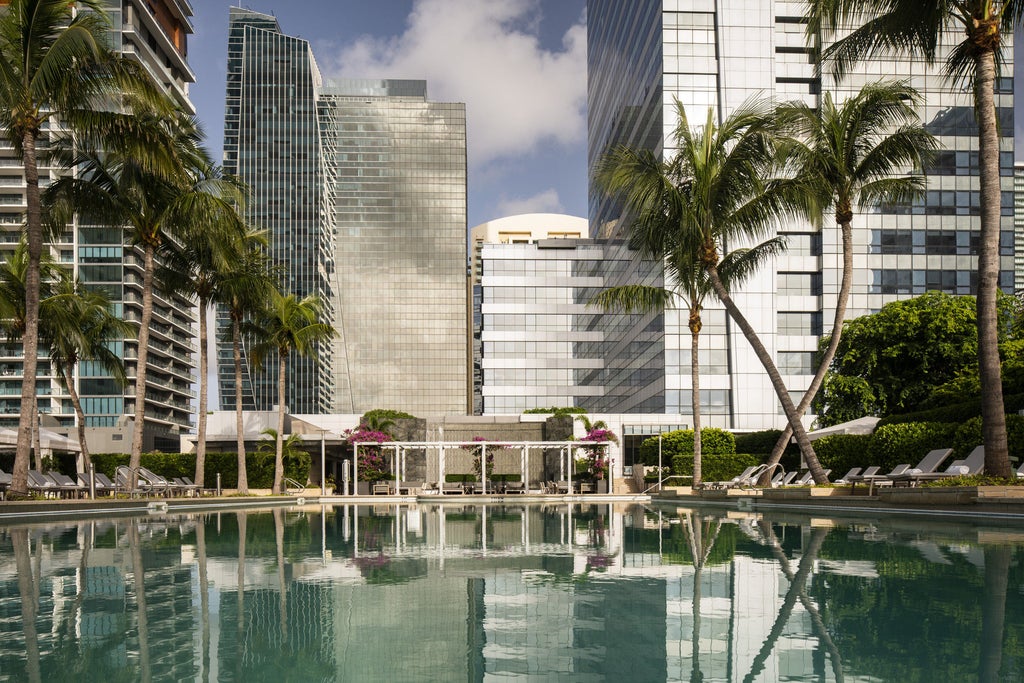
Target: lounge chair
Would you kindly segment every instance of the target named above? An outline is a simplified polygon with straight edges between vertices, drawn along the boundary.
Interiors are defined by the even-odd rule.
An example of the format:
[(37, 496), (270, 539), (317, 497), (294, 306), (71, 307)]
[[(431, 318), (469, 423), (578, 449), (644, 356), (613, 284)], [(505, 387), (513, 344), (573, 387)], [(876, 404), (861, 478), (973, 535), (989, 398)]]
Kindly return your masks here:
[[(787, 485), (791, 487), (806, 486), (814, 486), (815, 483), (812, 472), (808, 469), (800, 478)], [(826, 469), (824, 472), (826, 479), (831, 473), (831, 469)]]
[(443, 482), (441, 486), (441, 493), (444, 495), (461, 495), (464, 491), (463, 486), (461, 482)]
[(6, 494), (12, 482), (12, 475), (1, 470), (0, 471), (0, 499), (6, 499)]
[(117, 467), (115, 474), (115, 480), (117, 489), (128, 493), (131, 495), (142, 494), (148, 495), (153, 492), (153, 487), (145, 478), (140, 475), (136, 477), (136, 486), (132, 488), (131, 483), (133, 474), (133, 470), (127, 466), (122, 465)]
[(869, 475), (863, 474), (856, 478), (854, 484), (858, 482), (869, 484), (869, 491), (876, 486), (891, 486), (893, 482), (892, 477), (901, 474), (909, 469), (910, 465), (906, 463), (902, 463), (895, 466), (889, 473), (882, 475), (875, 473)]
[(568, 494), (570, 491), (569, 484), (567, 480), (562, 480), (560, 481), (552, 482), (552, 488), (551, 492), (557, 494)]
[[(1024, 461), (1016, 471), (1016, 476), (1019, 478), (1024, 478)], [(0, 472), (0, 476), (4, 473)], [(0, 484), (2, 484), (2, 481), (0, 481)]]
[(145, 478), (148, 482), (151, 488), (156, 492), (162, 492), (167, 495), (174, 495), (178, 490), (174, 483), (162, 476), (151, 471), (141, 466), (138, 471), (141, 477)]
[(198, 486), (190, 481), (186, 482), (184, 477), (176, 477), (171, 479), (171, 482), (177, 491), (186, 496), (192, 497), (197, 495), (198, 490)]
[(504, 494), (525, 494), (526, 492), (525, 483), (521, 482), (507, 482), (506, 484)]
[(943, 472), (927, 472), (915, 473), (910, 470), (892, 478), (894, 485), (901, 485), (913, 486), (924, 481), (933, 481), (947, 478), (980, 474), (984, 468), (984, 446), (977, 446), (966, 459), (953, 461)]
[(854, 467), (849, 470), (844, 476), (836, 480), (832, 483), (839, 484), (846, 484), (851, 482), (851, 477), (855, 477), (861, 473), (861, 467)]
[(46, 497), (60, 497), (60, 488), (54, 480), (37, 470), (28, 470), (27, 479), (27, 483), (29, 491), (36, 491), (43, 494)]
[(952, 448), (945, 448), (943, 449), (935, 449), (928, 452), (916, 467), (907, 469), (897, 474), (892, 474), (888, 475), (894, 485), (903, 484), (909, 484), (916, 475), (929, 475), (935, 472), (939, 466), (952, 452)]
[(798, 474), (797, 470), (793, 470), (787, 473), (783, 471), (778, 472), (772, 479), (770, 483), (771, 487), (775, 488), (788, 485), (793, 481)]
[(727, 481), (709, 482), (704, 485), (708, 488), (716, 489), (723, 488), (730, 488), (743, 482), (748, 481), (751, 475), (756, 471), (760, 471), (761, 465), (756, 466), (749, 466), (739, 475)]
[(46, 476), (50, 478), (58, 487), (59, 493), (62, 497), (80, 497), (86, 491), (85, 487), (81, 486), (76, 480), (72, 480), (69, 476), (55, 471), (46, 473)]

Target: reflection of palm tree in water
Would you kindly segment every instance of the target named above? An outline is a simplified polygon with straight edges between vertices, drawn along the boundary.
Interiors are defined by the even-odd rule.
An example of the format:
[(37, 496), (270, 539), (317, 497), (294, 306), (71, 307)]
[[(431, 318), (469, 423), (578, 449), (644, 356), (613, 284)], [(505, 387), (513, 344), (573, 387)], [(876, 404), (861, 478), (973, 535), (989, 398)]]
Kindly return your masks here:
[(979, 670), (979, 683), (995, 683), (1000, 680), (1001, 659), (1003, 646), (1005, 613), (1009, 568), (1011, 560), (1011, 549), (1007, 546), (984, 546), (985, 570), (982, 609), (982, 627)]
[(205, 535), (205, 527), (206, 515), (201, 515), (196, 518), (196, 534), (197, 556), (200, 590), (201, 624), (202, 631), (201, 638), (201, 680), (205, 683), (209, 681), (210, 667), (210, 636), (209, 589)]
[(282, 647), (287, 643), (287, 587), (285, 574), (284, 553), (284, 526), (283, 511), (278, 508), (273, 511), (277, 557), (277, 567), (279, 598), (280, 622), (280, 632)]
[(245, 612), (244, 597), (245, 575), (246, 543), (246, 528), (247, 516), (245, 512), (237, 512), (236, 516), (238, 528), (237, 590), (236, 596), (237, 602), (237, 629), (236, 636), (237, 650), (235, 675), (237, 680), (242, 680), (242, 664), (244, 657), (245, 641), (244, 637), (245, 629)]
[(779, 562), (783, 572), (790, 584), (775, 621), (766, 639), (754, 660), (743, 683), (749, 683), (755, 680), (763, 669), (767, 659), (777, 643), (798, 599), (810, 616), (814, 631), (829, 652), (835, 678), (838, 683), (844, 682), (841, 658), (837, 648), (825, 628), (816, 606), (811, 602), (806, 593), (806, 582), (829, 530), (822, 528), (812, 528), (809, 542), (802, 555), (797, 569), (794, 573), (769, 522), (761, 521), (758, 526), (766, 542)]
[(148, 622), (143, 560), (142, 562), (141, 544), (138, 527), (134, 522), (128, 525), (127, 533), (132, 561), (132, 569), (134, 576), (137, 613), (137, 628), (140, 658), (141, 680), (146, 683), (152, 680), (152, 675), (148, 639)]
[(684, 531), (690, 550), (694, 565), (692, 612), (692, 621), (693, 627), (691, 639), (692, 650), (691, 655), (692, 666), (690, 679), (691, 683), (698, 683), (704, 679), (700, 666), (700, 654), (699, 650), (701, 622), (701, 589), (702, 571), (707, 562), (721, 528), (721, 521), (715, 517), (706, 519), (699, 513), (686, 514)]
[(22, 624), (25, 638), (26, 656), (26, 672), (30, 683), (38, 683), (41, 679), (38, 634), (36, 628), (36, 621), (38, 610), (38, 601), (27, 528), (17, 528), (10, 531), (15, 556), (18, 582), (19, 594), (21, 602)]

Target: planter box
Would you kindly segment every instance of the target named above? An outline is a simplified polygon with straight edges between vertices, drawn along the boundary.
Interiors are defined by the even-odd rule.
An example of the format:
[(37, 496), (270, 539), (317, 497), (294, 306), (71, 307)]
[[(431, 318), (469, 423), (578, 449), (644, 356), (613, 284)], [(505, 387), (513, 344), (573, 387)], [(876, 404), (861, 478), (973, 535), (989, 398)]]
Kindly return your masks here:
[(763, 497), (767, 499), (778, 500), (794, 500), (814, 498), (835, 497), (847, 497), (851, 495), (850, 489), (846, 487), (799, 487), (787, 488), (786, 487), (773, 489), (769, 488), (763, 490)]

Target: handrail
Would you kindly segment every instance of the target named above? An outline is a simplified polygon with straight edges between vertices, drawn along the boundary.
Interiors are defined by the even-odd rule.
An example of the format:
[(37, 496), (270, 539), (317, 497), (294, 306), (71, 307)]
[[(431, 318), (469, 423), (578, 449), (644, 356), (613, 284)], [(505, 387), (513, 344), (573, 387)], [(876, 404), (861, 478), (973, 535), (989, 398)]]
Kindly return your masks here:
[(304, 492), (306, 486), (293, 479), (285, 477), (284, 479), (285, 489), (288, 494), (298, 494)]
[(660, 487), (666, 481), (677, 478), (688, 479), (692, 479), (692, 475), (671, 475), (661, 479), (646, 489), (645, 489), (640, 493), (646, 493), (656, 487)]

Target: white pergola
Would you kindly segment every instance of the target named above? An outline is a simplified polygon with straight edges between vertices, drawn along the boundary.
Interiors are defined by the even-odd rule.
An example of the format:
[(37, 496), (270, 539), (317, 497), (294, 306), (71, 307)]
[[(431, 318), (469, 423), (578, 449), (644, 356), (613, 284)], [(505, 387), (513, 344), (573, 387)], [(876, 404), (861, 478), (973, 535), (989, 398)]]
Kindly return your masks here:
[[(559, 480), (568, 482), (568, 490), (572, 491), (573, 456), (576, 449), (597, 446), (604, 448), (606, 457), (611, 441), (592, 441), (574, 440), (570, 441), (465, 441), (379, 442), (371, 441), (354, 442), (354, 456), (353, 469), (354, 477), (358, 481), (359, 448), (371, 446), (392, 451), (391, 468), (393, 481), (406, 481), (407, 464), (406, 457), (409, 450), (435, 451), (438, 455), (437, 480), (439, 488), (443, 486), (446, 470), (446, 453), (456, 450), (465, 451), (479, 448), (478, 460), (480, 465), (482, 492), (486, 495), (488, 488), (488, 474), (485, 465), (489, 447), (493, 451), (510, 451), (519, 450), (521, 482), (528, 484), (528, 468), (530, 451), (559, 449)], [(429, 471), (426, 478), (431, 478)]]

